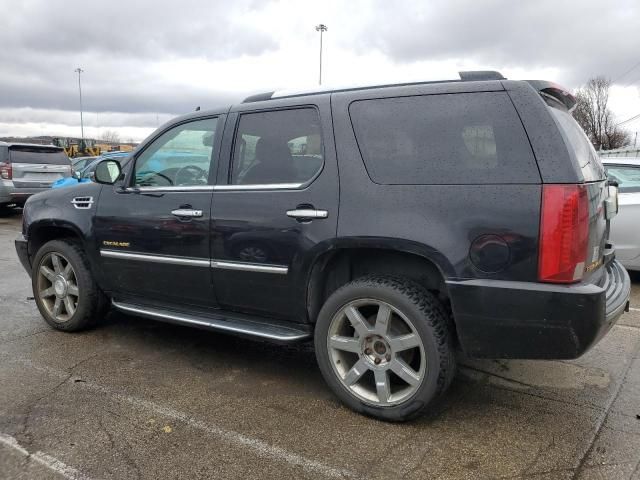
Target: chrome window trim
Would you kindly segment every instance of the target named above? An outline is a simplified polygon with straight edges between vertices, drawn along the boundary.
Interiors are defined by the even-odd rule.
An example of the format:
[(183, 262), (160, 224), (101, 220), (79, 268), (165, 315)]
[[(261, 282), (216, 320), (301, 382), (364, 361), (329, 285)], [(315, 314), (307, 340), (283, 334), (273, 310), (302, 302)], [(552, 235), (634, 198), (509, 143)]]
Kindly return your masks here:
[(194, 258), (174, 256), (166, 256), (127, 252), (107, 249), (101, 249), (100, 254), (102, 257), (109, 258), (134, 260), (168, 264), (179, 265), (203, 267), (261, 273), (270, 273), (286, 275), (289, 267), (280, 265), (262, 264), (211, 259)]
[(169, 193), (178, 192), (208, 192), (214, 190), (214, 186), (210, 185), (193, 185), (189, 186), (149, 186), (131, 187), (127, 187), (125, 190), (132, 193), (142, 192), (155, 192), (160, 193), (165, 192)]
[(257, 191), (266, 190), (294, 190), (299, 189), (305, 184), (299, 183), (279, 183), (277, 184), (257, 184), (217, 185), (212, 188), (216, 191), (236, 191), (259, 190)]
[(258, 264), (243, 262), (217, 260), (211, 259), (211, 268), (234, 270), (252, 272), (281, 274), (286, 275), (288, 272), (288, 267), (286, 266), (262, 264)]
[(101, 256), (107, 258), (126, 259), (168, 264), (192, 266), (205, 267), (210, 267), (210, 260), (206, 259), (202, 259), (183, 257), (162, 256), (146, 254), (125, 252), (105, 249), (101, 249), (100, 252)]
[(124, 190), (131, 193), (138, 193), (151, 192), (160, 193), (165, 192), (169, 193), (180, 192), (198, 192), (221, 191), (246, 191), (283, 190), (296, 190), (301, 188), (306, 184), (300, 183), (283, 183), (279, 184), (254, 184), (226, 185), (184, 186), (152, 186), (128, 187)]

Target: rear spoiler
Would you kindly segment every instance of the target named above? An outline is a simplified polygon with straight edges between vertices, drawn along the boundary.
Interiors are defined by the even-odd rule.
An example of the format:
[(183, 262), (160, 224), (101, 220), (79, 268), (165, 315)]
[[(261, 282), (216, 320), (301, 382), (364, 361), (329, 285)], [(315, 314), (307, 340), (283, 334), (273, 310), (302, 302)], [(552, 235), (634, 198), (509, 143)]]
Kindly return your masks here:
[(565, 88), (555, 83), (542, 80), (526, 80), (530, 85), (540, 93), (551, 97), (562, 104), (571, 112), (574, 110), (577, 104), (577, 100), (575, 96)]

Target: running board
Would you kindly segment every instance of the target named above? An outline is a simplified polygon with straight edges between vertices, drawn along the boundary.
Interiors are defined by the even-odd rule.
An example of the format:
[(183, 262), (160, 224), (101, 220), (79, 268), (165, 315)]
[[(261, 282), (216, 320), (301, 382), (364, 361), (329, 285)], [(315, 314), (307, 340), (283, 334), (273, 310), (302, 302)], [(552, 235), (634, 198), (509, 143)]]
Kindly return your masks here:
[(209, 330), (220, 331), (237, 335), (259, 338), (278, 343), (295, 343), (311, 338), (311, 327), (287, 322), (266, 319), (254, 320), (249, 317), (231, 313), (222, 313), (202, 314), (186, 313), (134, 304), (112, 301), (113, 307), (120, 311), (165, 322), (196, 327)]

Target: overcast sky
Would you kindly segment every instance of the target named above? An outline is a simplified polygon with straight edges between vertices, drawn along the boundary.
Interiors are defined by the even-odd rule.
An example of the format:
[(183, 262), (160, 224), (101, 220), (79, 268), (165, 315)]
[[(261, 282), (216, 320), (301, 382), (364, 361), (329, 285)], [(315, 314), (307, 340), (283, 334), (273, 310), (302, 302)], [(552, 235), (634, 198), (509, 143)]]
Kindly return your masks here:
[[(323, 80), (327, 85), (362, 84), (456, 78), (458, 70), (495, 69), (512, 79), (538, 78), (552, 80), (574, 89), (592, 76), (603, 75), (615, 81), (610, 104), (619, 122), (640, 113), (640, 0), (515, 1), (511, 0), (353, 0), (335, 1), (183, 0), (177, 1), (101, 0), (0, 0), (3, 19), (0, 28), (0, 136), (45, 134), (79, 136), (77, 66), (84, 68), (82, 79), (86, 135), (96, 137), (108, 129), (118, 131), (122, 139), (142, 140), (161, 122), (200, 106), (204, 109), (238, 101), (254, 92), (311, 86), (317, 84), (319, 35), (313, 27), (320, 22), (329, 26), (324, 38)], [(640, 129), (640, 120), (626, 124), (632, 132)]]

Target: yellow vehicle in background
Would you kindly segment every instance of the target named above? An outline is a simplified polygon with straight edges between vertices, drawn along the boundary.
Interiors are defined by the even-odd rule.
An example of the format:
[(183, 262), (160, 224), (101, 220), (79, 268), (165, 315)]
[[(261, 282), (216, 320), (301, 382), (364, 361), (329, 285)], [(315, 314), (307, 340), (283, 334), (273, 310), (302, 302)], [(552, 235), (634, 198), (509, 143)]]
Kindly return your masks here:
[(101, 152), (100, 147), (96, 145), (96, 141), (92, 139), (85, 139), (56, 137), (52, 139), (52, 143), (56, 146), (61, 147), (65, 150), (67, 156), (71, 158), (81, 156), (99, 156)]
[(86, 139), (63, 137), (56, 137), (51, 140), (54, 145), (64, 148), (68, 157), (72, 158), (86, 156), (98, 156), (103, 153), (115, 151), (130, 152), (136, 147), (131, 144), (122, 144), (110, 142), (100, 141), (93, 139)]

